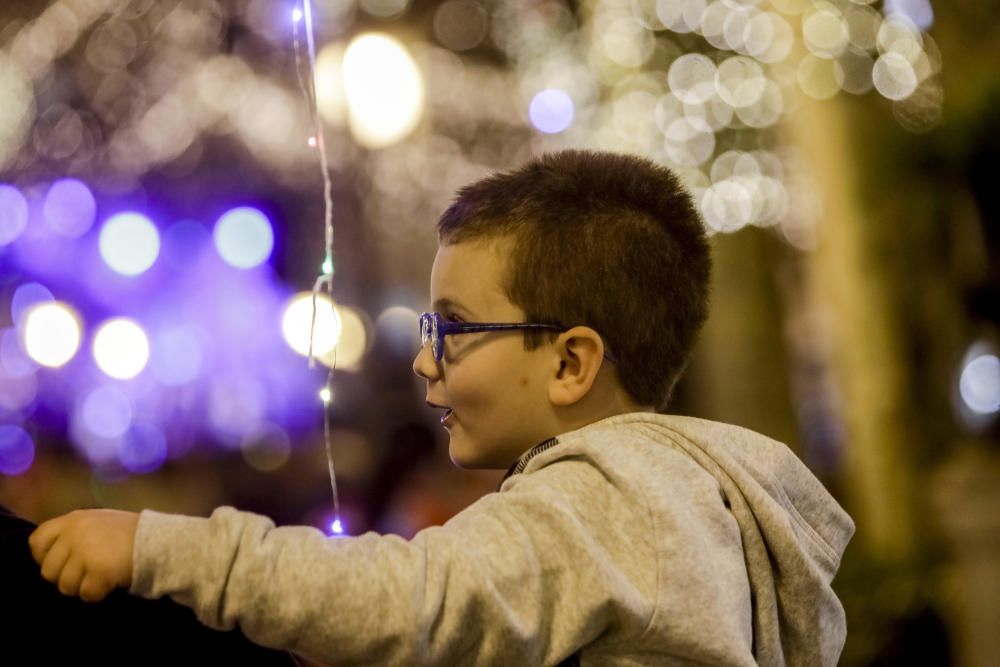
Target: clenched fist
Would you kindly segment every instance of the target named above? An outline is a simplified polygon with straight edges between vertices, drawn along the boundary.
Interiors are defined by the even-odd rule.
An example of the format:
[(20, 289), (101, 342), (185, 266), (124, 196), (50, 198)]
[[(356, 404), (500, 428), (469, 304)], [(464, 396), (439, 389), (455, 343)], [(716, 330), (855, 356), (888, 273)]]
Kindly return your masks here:
[(78, 596), (85, 601), (94, 602), (101, 600), (117, 587), (131, 586), (133, 545), (139, 514), (114, 510), (98, 509), (94, 510), (78, 510), (42, 523), (28, 539), (33, 558), (40, 564), (43, 578), (58, 585), (59, 590), (65, 595)]

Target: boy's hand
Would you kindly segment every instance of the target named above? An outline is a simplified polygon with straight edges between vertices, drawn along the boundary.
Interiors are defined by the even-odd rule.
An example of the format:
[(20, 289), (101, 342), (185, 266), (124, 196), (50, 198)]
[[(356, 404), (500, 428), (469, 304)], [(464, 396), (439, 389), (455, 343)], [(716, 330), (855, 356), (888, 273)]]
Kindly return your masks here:
[(133, 545), (139, 514), (114, 510), (99, 509), (95, 510), (78, 510), (43, 523), (30, 535), (29, 544), (33, 557), (40, 565), (43, 578), (58, 585), (59, 590), (65, 595), (78, 596), (85, 601), (94, 602), (101, 600), (117, 587), (131, 586)]

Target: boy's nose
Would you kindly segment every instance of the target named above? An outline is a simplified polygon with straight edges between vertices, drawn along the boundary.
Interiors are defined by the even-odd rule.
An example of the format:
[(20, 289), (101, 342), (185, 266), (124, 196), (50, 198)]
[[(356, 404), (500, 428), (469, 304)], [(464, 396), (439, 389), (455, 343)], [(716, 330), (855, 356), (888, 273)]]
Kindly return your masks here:
[(428, 380), (437, 379), (439, 375), (439, 365), (434, 358), (430, 344), (423, 344), (418, 350), (412, 365), (413, 372), (417, 375)]

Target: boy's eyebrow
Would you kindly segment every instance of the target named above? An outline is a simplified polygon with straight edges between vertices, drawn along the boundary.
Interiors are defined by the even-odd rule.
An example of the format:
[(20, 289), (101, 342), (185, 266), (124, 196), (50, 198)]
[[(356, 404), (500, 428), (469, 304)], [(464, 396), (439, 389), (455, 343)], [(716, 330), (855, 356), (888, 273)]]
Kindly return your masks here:
[(439, 312), (447, 310), (456, 311), (464, 311), (467, 315), (471, 312), (456, 301), (446, 297), (436, 300), (431, 307), (434, 312)]

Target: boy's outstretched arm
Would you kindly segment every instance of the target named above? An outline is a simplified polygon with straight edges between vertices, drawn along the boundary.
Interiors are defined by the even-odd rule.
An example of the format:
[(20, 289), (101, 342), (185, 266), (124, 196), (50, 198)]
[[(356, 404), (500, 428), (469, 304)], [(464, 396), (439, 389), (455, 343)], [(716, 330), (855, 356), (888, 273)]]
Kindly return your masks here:
[(78, 596), (85, 601), (95, 602), (103, 599), (117, 587), (127, 588), (131, 585), (132, 573), (133, 545), (139, 514), (109, 509), (76, 510), (43, 523), (30, 535), (29, 544), (32, 555), (41, 568), (43, 578), (58, 585), (59, 590), (66, 595)]

